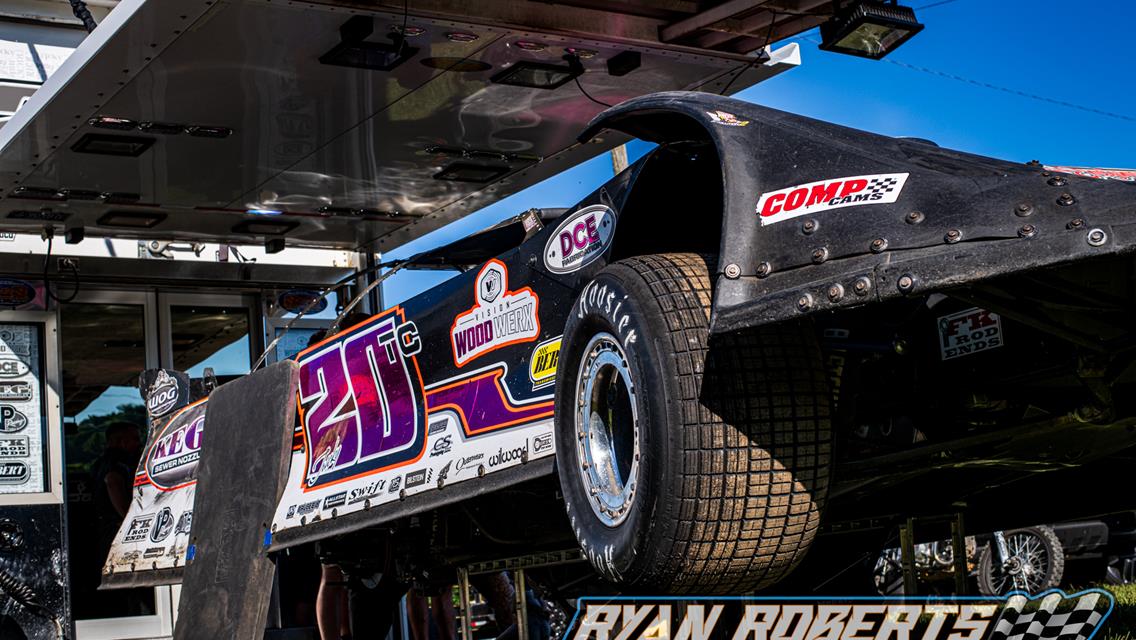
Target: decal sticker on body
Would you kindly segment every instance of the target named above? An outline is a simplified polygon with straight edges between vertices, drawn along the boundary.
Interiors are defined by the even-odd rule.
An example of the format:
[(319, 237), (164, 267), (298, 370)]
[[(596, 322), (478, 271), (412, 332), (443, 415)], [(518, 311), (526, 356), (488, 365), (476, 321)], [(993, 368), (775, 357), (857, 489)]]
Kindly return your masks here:
[(559, 223), (546, 244), (544, 252), (544, 264), (549, 271), (556, 274), (566, 274), (580, 269), (601, 257), (613, 240), (615, 227), (615, 216), (610, 208), (601, 204), (583, 208), (567, 217)]
[(978, 308), (971, 308), (939, 318), (938, 323), (942, 360), (948, 360), (981, 352), (985, 352), (1003, 345), (1002, 326), (999, 314)]
[(764, 193), (759, 198), (756, 209), (761, 226), (769, 225), (803, 215), (819, 213), (850, 206), (884, 204), (895, 203), (902, 191), (909, 174), (905, 173), (875, 174), (832, 179), (793, 186)]
[(455, 317), (450, 333), (454, 362), (459, 368), (472, 360), (495, 350), (514, 344), (535, 340), (540, 334), (538, 311), (539, 299), (529, 286), (516, 291), (508, 291), (508, 272), (505, 264), (493, 258), (482, 268), (475, 281), (475, 302), (473, 307)]

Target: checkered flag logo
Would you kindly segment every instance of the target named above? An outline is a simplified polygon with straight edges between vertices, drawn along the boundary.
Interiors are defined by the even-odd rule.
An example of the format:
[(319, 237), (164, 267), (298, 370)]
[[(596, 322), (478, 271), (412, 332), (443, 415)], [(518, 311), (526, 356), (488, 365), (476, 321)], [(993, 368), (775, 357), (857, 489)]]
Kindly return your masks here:
[(898, 179), (894, 177), (887, 177), (883, 178), (873, 178), (870, 180), (866, 189), (870, 193), (888, 193), (894, 190), (898, 183)]
[(1020, 594), (1011, 595), (1007, 600), (988, 640), (1087, 640), (1092, 637), (1113, 609), (1114, 598), (1105, 591), (1091, 590), (1069, 596), (1059, 591), (1051, 592), (1038, 599), (1032, 599)]

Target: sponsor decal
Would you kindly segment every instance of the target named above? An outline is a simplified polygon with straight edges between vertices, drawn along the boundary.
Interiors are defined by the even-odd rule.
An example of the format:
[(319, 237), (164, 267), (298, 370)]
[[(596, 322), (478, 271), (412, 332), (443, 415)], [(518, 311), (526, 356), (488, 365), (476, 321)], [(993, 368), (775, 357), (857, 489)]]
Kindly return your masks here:
[(26, 428), (29, 422), (27, 416), (11, 405), (0, 405), (0, 433), (17, 433)]
[(175, 523), (175, 519), (172, 512), (168, 507), (164, 507), (156, 516), (150, 532), (150, 540), (155, 543), (159, 543), (166, 539), (173, 530)]
[(405, 484), (407, 489), (423, 485), (427, 482), (428, 475), (426, 469), (416, 471), (407, 474)]
[(21, 306), (32, 302), (36, 297), (36, 290), (32, 285), (25, 281), (13, 279), (0, 279), (0, 306), (11, 307)]
[(512, 462), (525, 460), (527, 457), (528, 447), (526, 442), (524, 446), (509, 449), (499, 448), (498, 452), (489, 458), (488, 463), (490, 468), (501, 466)]
[(1136, 170), (1128, 169), (1116, 169), (1062, 166), (1052, 166), (1046, 165), (1042, 167), (1046, 170), (1071, 174), (1089, 178), (1115, 180), (1131, 182), (1136, 182)]
[(430, 456), (433, 457), (449, 453), (452, 448), (452, 443), (451, 436), (446, 435), (435, 440), (431, 450)]
[(476, 469), (484, 458), (484, 453), (479, 453), (470, 456), (460, 457), (457, 462), (456, 466), (456, 470), (460, 472), (467, 469)]
[(538, 435), (533, 437), (532, 442), (532, 450), (534, 454), (537, 454), (552, 450), (554, 445), (553, 434), (550, 433)]
[(142, 554), (142, 558), (149, 559), (156, 558), (162, 556), (165, 552), (165, 547), (150, 547), (145, 550)]
[[(1068, 640), (1089, 640), (1101, 629), (1116, 604), (1113, 596), (1104, 590), (1092, 589), (1069, 595), (1057, 589), (1030, 597), (1017, 590), (1005, 597), (817, 597), (780, 598), (775, 596), (667, 598), (638, 598), (630, 596), (580, 598), (563, 640), (607, 640), (611, 638), (680, 638), (684, 639), (731, 638), (738, 640), (888, 640), (915, 638), (923, 640), (1039, 640), (1047, 637)], [(611, 573), (603, 568), (610, 564), (601, 549), (587, 552), (601, 573)]]
[(1002, 325), (999, 314), (977, 308), (972, 308), (939, 318), (938, 323), (940, 339), (941, 359), (946, 360), (988, 351), (1003, 345)]
[(534, 390), (551, 385), (555, 382), (555, 377), (558, 364), (561, 345), (561, 337), (557, 337), (538, 344), (534, 349), (530, 357), (529, 366), (529, 375)]
[(0, 382), (0, 401), (27, 401), (31, 399), (32, 395), (32, 390), (29, 382)]
[(30, 454), (30, 449), (29, 438), (26, 436), (17, 436), (15, 437), (6, 437), (0, 438), (0, 458), (27, 458)]
[(288, 509), (285, 518), (289, 519), (293, 518), (296, 514), (296, 505), (290, 505)]
[(0, 358), (0, 378), (10, 379), (22, 377), (30, 372), (29, 366), (21, 360), (13, 358)]
[(402, 476), (396, 476), (392, 479), (388, 493), (395, 493), (399, 491), (401, 484)]
[(147, 454), (146, 463), (146, 470), (152, 484), (162, 490), (171, 490), (194, 482), (197, 464), (200, 456), (201, 439), (205, 421), (206, 402), (199, 402), (184, 409), (172, 417), (158, 434)]
[(295, 515), (304, 516), (315, 512), (319, 510), (321, 502), (320, 499), (315, 500), (300, 504), (296, 506)]
[(386, 485), (386, 479), (379, 479), (365, 486), (350, 489), (348, 503), (353, 504), (367, 500), (379, 495)]
[(428, 429), (428, 435), (434, 435), (445, 432), (448, 426), (449, 421), (446, 417), (441, 419), (431, 422)]
[(18, 461), (9, 461), (7, 462), (0, 462), (0, 484), (23, 484), (28, 480), (30, 473), (30, 469), (26, 463)]
[(179, 390), (178, 381), (164, 370), (160, 370), (147, 395), (147, 410), (151, 418), (158, 418), (167, 414), (178, 404), (179, 396)]
[(743, 127), (749, 124), (749, 120), (742, 120), (733, 114), (718, 110), (706, 112), (712, 122), (719, 125), (739, 127)]
[(306, 490), (351, 477), (376, 472), (417, 459), (422, 455), (426, 444), (426, 422), (424, 393), (415, 355), (421, 351), (422, 343), (415, 322), (403, 321), (401, 308), (395, 307), (351, 329), (332, 340), (301, 352), (299, 377), (300, 415), (306, 461), (302, 478)]
[(862, 205), (895, 203), (901, 193), (909, 174), (905, 173), (875, 174), (832, 179), (798, 185), (763, 193), (759, 198), (756, 209), (762, 227), (803, 215), (819, 213), (839, 208)]
[(439, 472), (437, 481), (440, 483), (444, 483), (444, 482), (448, 477), (451, 468), (453, 464), (453, 460), (450, 460), (445, 464)]
[(551, 273), (562, 274), (574, 272), (593, 262), (602, 256), (613, 240), (616, 220), (613, 211), (605, 205), (599, 204), (586, 207), (568, 216), (555, 228), (544, 249), (544, 265)]
[(154, 515), (146, 515), (139, 517), (133, 518), (130, 523), (126, 533), (122, 540), (123, 543), (132, 543), (145, 541), (150, 533), (154, 520)]
[(480, 271), (475, 281), (475, 303), (471, 308), (455, 317), (451, 329), (451, 345), (455, 364), (459, 367), (489, 352), (511, 345), (535, 340), (540, 332), (538, 313), (538, 296), (528, 287), (515, 291), (508, 291), (508, 273), (504, 263), (493, 258)]
[(179, 516), (175, 530), (175, 535), (187, 534), (191, 533), (193, 510), (189, 510), (184, 512)]
[(330, 509), (336, 507), (342, 506), (346, 503), (347, 497), (347, 492), (339, 492), (339, 493), (328, 496), (324, 499), (323, 505), (323, 509)]
[[(316, 314), (326, 309), (328, 303), (326, 298), (321, 296), (320, 292), (311, 290), (296, 289), (281, 293), (277, 299), (278, 306), (286, 312), (297, 314), (303, 312), (307, 314)], [(313, 305), (309, 310), (309, 305)]]

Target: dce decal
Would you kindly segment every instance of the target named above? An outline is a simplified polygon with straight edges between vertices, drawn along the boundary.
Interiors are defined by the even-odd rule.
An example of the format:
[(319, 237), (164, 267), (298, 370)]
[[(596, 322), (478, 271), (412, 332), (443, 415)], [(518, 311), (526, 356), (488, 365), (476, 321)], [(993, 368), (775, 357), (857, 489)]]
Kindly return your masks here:
[(544, 261), (546, 267), (551, 273), (563, 274), (575, 271), (589, 264), (600, 257), (610, 244), (614, 236), (615, 218), (610, 208), (604, 205), (594, 205), (584, 208), (570, 215), (557, 226), (545, 246)]
[(301, 407), (301, 420), (307, 459), (304, 477), (306, 486), (312, 488), (357, 475), (381, 470), (417, 459), (424, 451), (426, 427), (424, 393), (415, 355), (421, 351), (422, 343), (415, 322), (402, 320), (402, 310), (396, 306), (335, 339), (300, 353), (299, 391)]
[(772, 224), (803, 215), (823, 212), (844, 207), (862, 205), (895, 203), (901, 193), (909, 173), (875, 174), (834, 179), (793, 186), (761, 194), (756, 210), (762, 226)]
[(30, 370), (27, 364), (18, 359), (12, 358), (0, 358), (0, 378), (18, 378), (27, 374)]
[(498, 260), (492, 258), (480, 271), (475, 282), (475, 303), (473, 307), (455, 317), (451, 330), (451, 343), (455, 365), (460, 367), (472, 360), (491, 351), (513, 344), (535, 340), (540, 334), (538, 311), (539, 299), (529, 286), (516, 291), (508, 291), (508, 273), (506, 265)]

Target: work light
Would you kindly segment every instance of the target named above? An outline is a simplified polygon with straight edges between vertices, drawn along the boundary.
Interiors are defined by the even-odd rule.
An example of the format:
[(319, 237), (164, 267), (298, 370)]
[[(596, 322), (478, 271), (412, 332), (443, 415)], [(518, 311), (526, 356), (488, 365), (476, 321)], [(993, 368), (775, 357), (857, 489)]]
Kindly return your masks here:
[(855, 3), (820, 26), (822, 41), (820, 49), (873, 59), (881, 59), (923, 29), (924, 25), (917, 22), (913, 8), (896, 5), (894, 1), (890, 3), (865, 1)]

